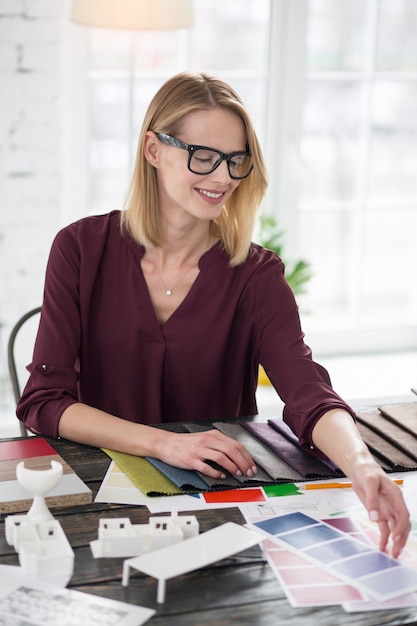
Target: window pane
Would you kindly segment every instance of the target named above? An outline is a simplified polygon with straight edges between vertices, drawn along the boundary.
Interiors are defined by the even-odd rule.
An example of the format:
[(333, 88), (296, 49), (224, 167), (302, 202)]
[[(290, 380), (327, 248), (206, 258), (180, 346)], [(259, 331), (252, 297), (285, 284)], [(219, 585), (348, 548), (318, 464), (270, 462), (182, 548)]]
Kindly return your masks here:
[(90, 69), (93, 71), (108, 71), (125, 70), (130, 64), (131, 47), (133, 34), (127, 31), (120, 31), (98, 28), (90, 28)]
[(174, 30), (170, 31), (144, 31), (136, 32), (134, 36), (133, 54), (133, 69), (137, 71), (152, 71), (164, 70), (170, 73), (175, 73), (176, 69), (181, 62), (183, 57), (183, 48), (185, 44), (186, 33), (182, 30)]
[[(307, 294), (300, 301), (306, 330), (321, 333), (382, 330), (377, 349), (384, 348), (384, 329), (406, 330), (416, 324), (416, 298), (410, 268), (416, 268), (417, 194), (417, 78), (411, 73), (417, 70), (416, 18), (417, 4), (414, 0), (370, 0), (366, 2), (345, 2), (337, 0), (309, 0), (307, 63), (307, 90), (304, 104), (301, 143), (302, 174), (297, 236), (298, 254), (312, 263), (313, 275)], [(355, 80), (349, 80), (346, 70), (356, 70)]]
[(308, 284), (307, 293), (298, 298), (304, 326), (307, 332), (318, 331), (330, 332), (353, 327), (356, 322), (355, 316), (356, 304), (354, 293), (356, 261), (354, 254), (357, 229), (357, 216), (354, 212), (338, 211), (299, 213), (298, 226), (298, 248), (302, 257), (311, 260), (313, 276)]
[(415, 201), (417, 194), (417, 81), (404, 83), (394, 82), (383, 82), (375, 83), (373, 94), (373, 115), (371, 131), (371, 153), (369, 190), (371, 199), (385, 201), (389, 199)]
[[(113, 209), (120, 209), (125, 196), (127, 184), (126, 173), (127, 169), (119, 169), (111, 168), (96, 170), (90, 172), (90, 193), (94, 201), (89, 203), (89, 213), (90, 215), (108, 212)], [(112, 146), (107, 146), (110, 150)]]
[(309, 20), (307, 42), (307, 68), (311, 71), (353, 71), (364, 70), (366, 63), (366, 39), (368, 32), (367, 16), (369, 4), (369, 0), (309, 0)]
[(301, 202), (315, 202), (321, 200), (345, 200), (354, 197), (357, 192), (359, 171), (358, 164), (361, 158), (363, 127), (363, 89), (360, 83), (348, 81), (309, 81), (303, 112), (303, 127), (301, 145), (302, 171)]
[(415, 0), (380, 0), (379, 27), (377, 51), (377, 70), (417, 71), (417, 4)]
[(214, 72), (232, 71), (234, 73), (242, 71), (248, 72), (263, 71), (266, 63), (268, 40), (266, 29), (269, 13), (269, 0), (227, 0), (227, 2), (213, 2), (213, 0), (196, 0), (197, 17), (195, 25), (191, 32), (190, 55), (190, 68), (200, 72), (204, 67)]
[(125, 187), (127, 183), (126, 176), (129, 164), (129, 131), (127, 114), (129, 105), (129, 84), (126, 78), (113, 79), (105, 78), (94, 78), (92, 82), (91, 106), (90, 113), (90, 127), (91, 131), (89, 161), (89, 201), (88, 205), (90, 214), (106, 212), (110, 207), (119, 208), (121, 204)]
[(395, 327), (415, 325), (416, 319), (411, 316), (412, 306), (410, 285), (415, 283), (412, 274), (412, 268), (416, 268), (415, 244), (416, 228), (416, 212), (412, 209), (402, 210), (397, 208), (395, 212), (390, 210), (369, 211), (365, 216), (364, 225), (364, 250), (363, 269), (361, 273), (362, 285), (362, 326), (373, 328)]
[(412, 209), (367, 211), (369, 212), (307, 213), (301, 214), (299, 218), (299, 246), (305, 258), (312, 259), (313, 278), (306, 294), (298, 298), (304, 327), (307, 332), (322, 331), (358, 330), (408, 327), (415, 326), (415, 297), (409, 285), (414, 284), (412, 268), (417, 268), (417, 256), (415, 250), (415, 240), (417, 229), (417, 212)]
[(127, 115), (129, 104), (129, 82), (126, 78), (112, 79), (106, 77), (94, 79), (92, 86), (90, 127), (93, 141), (105, 138), (125, 142), (127, 141), (129, 128)]

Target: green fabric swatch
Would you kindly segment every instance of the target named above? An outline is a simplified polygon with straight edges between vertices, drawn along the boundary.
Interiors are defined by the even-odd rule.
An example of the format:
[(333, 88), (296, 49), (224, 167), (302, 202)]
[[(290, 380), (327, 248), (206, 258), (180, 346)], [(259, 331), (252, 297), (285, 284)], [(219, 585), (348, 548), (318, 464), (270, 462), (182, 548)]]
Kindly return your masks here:
[(111, 458), (139, 489), (148, 496), (177, 495), (185, 493), (167, 478), (148, 461), (144, 458), (103, 448), (101, 449)]
[(301, 495), (303, 492), (299, 490), (295, 484), (291, 483), (287, 483), (285, 484), (267, 485), (263, 487), (265, 494), (269, 497), (276, 497), (294, 495)]

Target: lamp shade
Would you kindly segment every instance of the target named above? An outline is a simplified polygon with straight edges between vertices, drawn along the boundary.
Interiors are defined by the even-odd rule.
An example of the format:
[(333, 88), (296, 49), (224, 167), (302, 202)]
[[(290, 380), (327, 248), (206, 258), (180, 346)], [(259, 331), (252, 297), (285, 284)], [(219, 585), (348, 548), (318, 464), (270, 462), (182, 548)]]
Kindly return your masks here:
[(72, 0), (71, 20), (76, 23), (96, 27), (136, 30), (162, 30), (186, 28), (192, 26), (194, 17), (192, 0)]

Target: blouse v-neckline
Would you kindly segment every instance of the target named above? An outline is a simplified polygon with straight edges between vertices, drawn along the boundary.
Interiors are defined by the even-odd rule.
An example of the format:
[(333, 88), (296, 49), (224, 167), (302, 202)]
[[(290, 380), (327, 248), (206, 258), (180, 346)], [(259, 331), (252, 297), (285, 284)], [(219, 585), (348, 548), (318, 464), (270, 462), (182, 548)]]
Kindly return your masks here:
[(146, 292), (149, 304), (153, 314), (153, 318), (159, 329), (162, 334), (165, 329), (170, 322), (175, 321), (177, 314), (188, 302), (197, 288), (203, 270), (215, 263), (225, 258), (225, 254), (222, 248), (219, 240), (201, 256), (198, 262), (198, 267), (199, 271), (188, 292), (183, 299), (166, 320), (162, 323), (158, 320), (143, 270), (141, 261), (145, 252), (145, 246), (136, 243), (130, 236), (130, 241), (133, 245), (133, 249), (138, 262), (138, 269), (144, 289)]

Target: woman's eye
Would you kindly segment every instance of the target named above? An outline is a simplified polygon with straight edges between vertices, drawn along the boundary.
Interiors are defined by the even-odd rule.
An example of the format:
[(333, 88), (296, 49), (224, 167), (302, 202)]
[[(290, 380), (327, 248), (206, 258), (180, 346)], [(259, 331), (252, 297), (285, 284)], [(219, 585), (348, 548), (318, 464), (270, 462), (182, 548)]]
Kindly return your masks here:
[(208, 164), (212, 162), (213, 162), (213, 157), (204, 157), (196, 156), (195, 159), (196, 160), (203, 164)]

